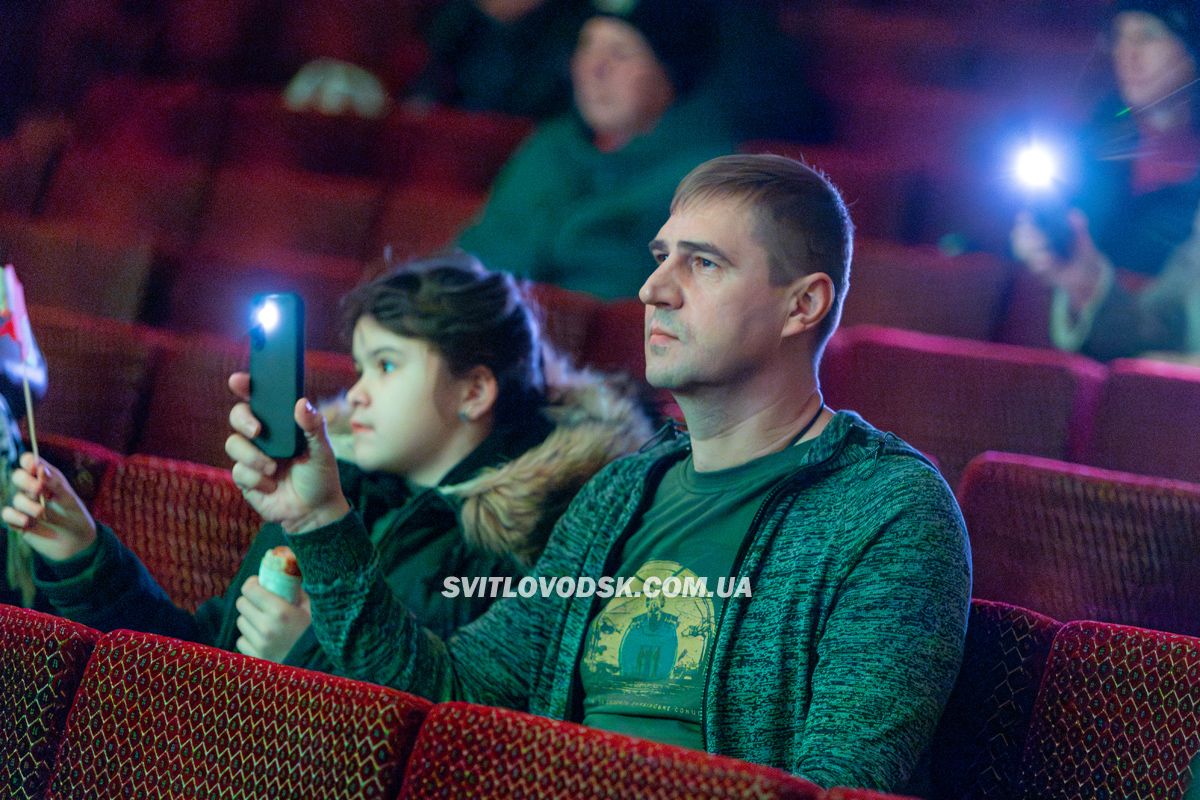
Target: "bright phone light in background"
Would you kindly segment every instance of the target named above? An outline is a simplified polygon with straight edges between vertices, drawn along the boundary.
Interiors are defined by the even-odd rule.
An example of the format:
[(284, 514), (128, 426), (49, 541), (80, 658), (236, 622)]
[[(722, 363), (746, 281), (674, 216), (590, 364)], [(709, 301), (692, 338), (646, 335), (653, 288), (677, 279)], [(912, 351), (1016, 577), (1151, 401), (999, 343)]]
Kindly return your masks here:
[(1049, 146), (1039, 142), (1032, 142), (1018, 149), (1014, 161), (1014, 174), (1017, 181), (1023, 188), (1031, 190), (1047, 190), (1056, 186), (1062, 179), (1061, 157)]
[(271, 299), (267, 299), (258, 306), (254, 313), (254, 318), (257, 325), (266, 333), (270, 333), (278, 326), (280, 319), (280, 310), (276, 302)]

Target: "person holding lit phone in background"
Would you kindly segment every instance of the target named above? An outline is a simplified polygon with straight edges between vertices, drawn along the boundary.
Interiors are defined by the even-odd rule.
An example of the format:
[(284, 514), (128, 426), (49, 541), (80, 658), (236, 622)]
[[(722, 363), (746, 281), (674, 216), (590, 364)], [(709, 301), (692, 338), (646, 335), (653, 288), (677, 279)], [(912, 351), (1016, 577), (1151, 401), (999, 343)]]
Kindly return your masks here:
[[(1103, 107), (1081, 143), (1080, 192), (1065, 220), (1072, 240), (1067, 248), (1053, 246), (1053, 236), (1027, 211), (1019, 215), (1011, 237), (1014, 255), (1055, 290), (1050, 323), (1051, 338), (1057, 347), (1105, 360), (1160, 351), (1200, 354), (1200, 234), (1197, 230), (1197, 211), (1200, 204), (1200, 107), (1197, 81), (1200, 52), (1200, 12), (1194, 2), (1171, 0), (1120, 0), (1114, 7), (1111, 31), (1117, 98)], [(1122, 280), (1116, 270), (1130, 273)]]
[[(545, 380), (537, 326), (510, 276), (485, 271), (473, 257), (459, 254), (409, 264), (360, 287), (343, 299), (359, 379), (340, 405), (327, 409), (338, 461), (328, 466), (338, 472), (345, 501), (362, 517), (390, 587), (426, 626), (444, 636), (483, 613), (491, 598), (446, 598), (440, 593), (445, 576), (499, 576), (516, 574), (535, 559), (552, 525), (579, 487), (609, 460), (640, 445), (651, 431), (637, 404), (588, 374), (561, 374)], [(184, 638), (306, 668), (335, 671), (311, 632), (308, 599), (301, 590), (294, 604), (264, 588), (257, 575), (264, 556), (285, 543), (279, 524), (268, 524), (260, 531), (226, 594), (202, 604), (194, 616), (175, 606), (111, 529), (95, 522), (58, 471), (26, 454), (12, 480), (18, 494), (1, 515), (36, 551), (36, 584), (58, 614), (100, 629), (128, 628)], [(249, 398), (250, 374), (238, 373), (230, 379), (236, 394)]]

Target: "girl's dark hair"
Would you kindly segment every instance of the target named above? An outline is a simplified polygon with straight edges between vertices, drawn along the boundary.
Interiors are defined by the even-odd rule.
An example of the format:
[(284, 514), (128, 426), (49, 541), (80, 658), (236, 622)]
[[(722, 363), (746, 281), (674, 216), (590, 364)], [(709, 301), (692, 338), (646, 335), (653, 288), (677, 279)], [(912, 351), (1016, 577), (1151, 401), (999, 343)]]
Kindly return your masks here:
[(403, 263), (346, 294), (341, 303), (344, 336), (349, 342), (358, 319), (371, 315), (380, 325), (397, 335), (425, 340), (441, 354), (453, 375), (462, 376), (478, 365), (489, 367), (498, 382), (498, 396), (493, 410), (497, 423), (511, 422), (543, 402), (545, 392), (539, 332), (536, 321), (511, 275), (487, 271), (475, 257), (465, 253), (452, 253)]

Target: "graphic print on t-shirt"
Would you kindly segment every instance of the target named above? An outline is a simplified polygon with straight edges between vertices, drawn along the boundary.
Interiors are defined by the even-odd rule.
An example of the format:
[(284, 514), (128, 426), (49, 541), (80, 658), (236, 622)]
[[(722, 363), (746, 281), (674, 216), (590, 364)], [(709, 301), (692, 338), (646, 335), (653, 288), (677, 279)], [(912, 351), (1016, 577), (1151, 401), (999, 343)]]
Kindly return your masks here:
[[(624, 706), (687, 713), (685, 696), (697, 691), (704, 678), (705, 655), (715, 633), (714, 602), (708, 597), (665, 597), (661, 593), (657, 596), (613, 597), (595, 617), (589, 631), (581, 667), (586, 684), (609, 695), (607, 702)], [(638, 569), (630, 584), (634, 593), (640, 593), (647, 578), (697, 578), (696, 573), (673, 561), (651, 560)], [(604, 704), (602, 697), (589, 691), (589, 701)]]

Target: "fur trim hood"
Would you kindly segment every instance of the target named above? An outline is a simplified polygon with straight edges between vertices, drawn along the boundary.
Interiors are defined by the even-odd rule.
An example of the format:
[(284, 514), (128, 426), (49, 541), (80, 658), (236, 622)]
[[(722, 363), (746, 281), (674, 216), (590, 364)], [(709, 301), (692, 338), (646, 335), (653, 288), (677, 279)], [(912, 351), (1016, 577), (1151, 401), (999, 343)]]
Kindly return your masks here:
[[(637, 389), (630, 382), (588, 369), (575, 369), (559, 356), (546, 356), (545, 370), (548, 402), (543, 411), (555, 425), (550, 434), (539, 444), (501, 466), (485, 468), (468, 481), (438, 487), (438, 491), (457, 507), (465, 541), (489, 552), (513, 555), (526, 565), (534, 563), (554, 525), (582, 485), (613, 459), (636, 451), (654, 432), (637, 396)], [(339, 459), (354, 463), (347, 404), (343, 398), (321, 405), (335, 453)]]

